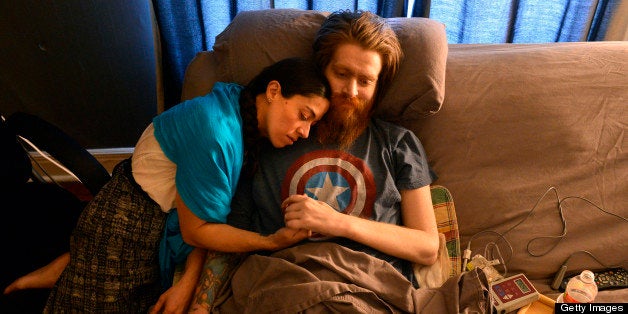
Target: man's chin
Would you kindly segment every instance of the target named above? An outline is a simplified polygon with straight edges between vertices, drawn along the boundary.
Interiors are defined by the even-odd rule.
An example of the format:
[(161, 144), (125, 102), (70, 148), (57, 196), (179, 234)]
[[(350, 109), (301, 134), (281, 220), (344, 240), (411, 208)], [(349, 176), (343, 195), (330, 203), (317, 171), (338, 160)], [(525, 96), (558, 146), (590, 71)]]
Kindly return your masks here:
[(343, 148), (348, 148), (363, 132), (367, 127), (370, 116), (368, 110), (364, 104), (355, 103), (344, 101), (334, 103), (334, 108), (327, 113), (323, 121), (319, 122), (317, 134), (319, 141), (323, 144), (336, 144)]

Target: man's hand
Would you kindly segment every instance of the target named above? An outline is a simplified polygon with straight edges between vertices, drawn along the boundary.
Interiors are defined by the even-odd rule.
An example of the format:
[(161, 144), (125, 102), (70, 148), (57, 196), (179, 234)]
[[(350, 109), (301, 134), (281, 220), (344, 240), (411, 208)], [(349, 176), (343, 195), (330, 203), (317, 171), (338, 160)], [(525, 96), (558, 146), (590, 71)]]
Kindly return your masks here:
[(306, 195), (291, 195), (282, 202), (282, 208), (284, 211), (284, 218), (287, 227), (295, 229), (305, 229), (328, 236), (339, 236), (339, 222), (345, 215), (340, 213), (324, 202), (312, 199)]

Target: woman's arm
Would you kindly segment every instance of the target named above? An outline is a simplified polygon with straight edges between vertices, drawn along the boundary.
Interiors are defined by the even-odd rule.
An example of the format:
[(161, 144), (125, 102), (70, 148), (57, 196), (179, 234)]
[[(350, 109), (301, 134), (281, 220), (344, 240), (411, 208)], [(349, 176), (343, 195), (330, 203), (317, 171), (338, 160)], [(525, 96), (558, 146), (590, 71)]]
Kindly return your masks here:
[(336, 211), (324, 202), (317, 201), (304, 195), (293, 195), (287, 198), (282, 205), (285, 209), (286, 226), (295, 229), (306, 229), (330, 236), (344, 237), (369, 246), (387, 254), (413, 262), (431, 266), (436, 261), (439, 242), (429, 185), (417, 189), (400, 191), (402, 216), (404, 226), (374, 221), (340, 213)]
[(162, 310), (166, 313), (182, 313), (187, 311), (190, 304), (194, 289), (197, 283), (204, 265), (207, 249), (224, 252), (247, 252), (259, 250), (278, 250), (294, 244), (308, 237), (310, 233), (306, 230), (283, 228), (271, 235), (265, 236), (225, 224), (207, 222), (194, 215), (177, 193), (175, 200), (182, 234), (184, 241), (195, 248), (188, 256), (185, 267), (180, 280), (159, 297), (158, 301), (150, 313), (157, 313)]
[(271, 235), (265, 236), (249, 231), (236, 228), (227, 224), (215, 223), (210, 223), (199, 218), (190, 211), (178, 194), (175, 200), (179, 217), (181, 230), (184, 241), (188, 244), (195, 247), (225, 252), (249, 252), (259, 250), (278, 250), (290, 246), (299, 242), (308, 237), (308, 231), (288, 228), (283, 228)]

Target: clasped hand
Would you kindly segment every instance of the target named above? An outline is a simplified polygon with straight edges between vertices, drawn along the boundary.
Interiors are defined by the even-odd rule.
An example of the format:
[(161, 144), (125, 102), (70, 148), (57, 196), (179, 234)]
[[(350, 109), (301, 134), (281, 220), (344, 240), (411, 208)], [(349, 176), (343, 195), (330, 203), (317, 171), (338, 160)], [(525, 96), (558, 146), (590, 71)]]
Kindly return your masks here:
[(339, 236), (339, 220), (343, 215), (324, 202), (313, 199), (305, 195), (291, 195), (282, 202), (282, 209), (284, 213), (285, 226), (292, 229), (302, 229), (328, 236)]

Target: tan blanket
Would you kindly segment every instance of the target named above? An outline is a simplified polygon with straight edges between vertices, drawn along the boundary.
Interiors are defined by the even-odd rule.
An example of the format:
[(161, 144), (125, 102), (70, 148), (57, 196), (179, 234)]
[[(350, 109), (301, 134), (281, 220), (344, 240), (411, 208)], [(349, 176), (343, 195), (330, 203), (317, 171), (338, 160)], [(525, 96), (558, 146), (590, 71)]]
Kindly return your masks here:
[(235, 273), (230, 283), (217, 298), (218, 302), (213, 312), (218, 313), (404, 313), (487, 313), (488, 304), (486, 279), (482, 273), (468, 272), (449, 279), (438, 289), (414, 289), (410, 282), (388, 263), (363, 253), (354, 251), (333, 243), (321, 242), (306, 244), (276, 252), (270, 256), (254, 255), (248, 256)]

